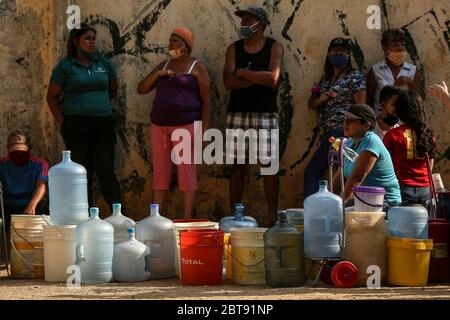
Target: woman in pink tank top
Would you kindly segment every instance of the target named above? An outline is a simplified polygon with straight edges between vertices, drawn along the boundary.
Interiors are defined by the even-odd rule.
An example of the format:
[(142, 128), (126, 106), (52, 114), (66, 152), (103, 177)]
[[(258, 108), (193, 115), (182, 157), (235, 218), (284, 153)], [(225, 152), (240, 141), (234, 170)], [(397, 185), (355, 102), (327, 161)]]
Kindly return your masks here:
[[(137, 90), (139, 94), (147, 94), (156, 88), (156, 93), (150, 117), (151, 144), (153, 168), (153, 196), (152, 202), (162, 206), (170, 186), (173, 162), (177, 163), (179, 188), (184, 194), (184, 218), (191, 218), (194, 205), (197, 186), (197, 177), (196, 166), (194, 162), (194, 123), (201, 121), (203, 131), (208, 128), (211, 109), (210, 84), (210, 77), (207, 69), (203, 63), (190, 56), (194, 43), (194, 35), (187, 28), (178, 28), (173, 31), (169, 40), (169, 51), (170, 59), (161, 63), (143, 80), (139, 84)], [(172, 149), (183, 140), (172, 141), (172, 134), (179, 129), (188, 130), (190, 137), (190, 159), (179, 155), (175, 152), (172, 158)]]

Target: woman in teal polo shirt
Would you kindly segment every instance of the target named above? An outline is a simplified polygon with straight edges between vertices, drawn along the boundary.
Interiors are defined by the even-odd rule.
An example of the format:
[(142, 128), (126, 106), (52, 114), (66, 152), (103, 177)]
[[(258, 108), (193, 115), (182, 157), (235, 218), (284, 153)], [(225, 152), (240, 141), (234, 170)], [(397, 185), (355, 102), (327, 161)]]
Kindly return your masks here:
[[(354, 187), (363, 186), (384, 187), (386, 191), (385, 198), (389, 207), (402, 204), (400, 188), (394, 169), (391, 157), (388, 151), (379, 137), (374, 131), (376, 123), (376, 117), (374, 111), (370, 106), (363, 104), (354, 104), (346, 111), (339, 112), (345, 116), (344, 129), (344, 135), (350, 138), (346, 144), (360, 155), (354, 163), (344, 157), (344, 176), (346, 180), (344, 188), (344, 200), (346, 201), (352, 197)], [(336, 181), (340, 179), (333, 179)]]
[[(47, 99), (50, 109), (61, 129), (61, 133), (67, 148), (71, 150), (72, 160), (86, 167), (88, 174), (88, 192), (89, 204), (92, 204), (92, 193), (93, 173), (97, 176), (104, 198), (111, 208), (113, 202), (121, 202), (120, 187), (114, 172), (114, 147), (116, 142), (115, 127), (110, 101), (117, 93), (117, 77), (113, 67), (106, 58), (95, 52), (96, 30), (82, 23), (81, 29), (73, 29), (69, 37), (67, 57), (59, 62), (52, 73), (48, 90)], [(62, 94), (62, 103), (59, 101)]]

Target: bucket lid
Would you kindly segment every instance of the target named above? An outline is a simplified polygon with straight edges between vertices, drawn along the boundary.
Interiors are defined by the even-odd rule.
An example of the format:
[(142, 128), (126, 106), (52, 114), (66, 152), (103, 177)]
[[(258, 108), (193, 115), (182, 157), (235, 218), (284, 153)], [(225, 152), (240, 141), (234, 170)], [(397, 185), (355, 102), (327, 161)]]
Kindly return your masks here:
[(247, 236), (254, 237), (262, 237), (264, 233), (269, 229), (267, 228), (233, 228), (230, 230), (231, 236), (232, 237), (241, 236), (249, 237)]
[(383, 187), (364, 186), (356, 186), (358, 187), (353, 187), (353, 191), (356, 192), (370, 193), (379, 194), (386, 194), (385, 188)]
[(387, 237), (387, 247), (394, 248), (409, 249), (418, 250), (422, 250), (431, 251), (433, 248), (433, 240), (431, 239), (419, 239), (407, 238), (391, 237)]

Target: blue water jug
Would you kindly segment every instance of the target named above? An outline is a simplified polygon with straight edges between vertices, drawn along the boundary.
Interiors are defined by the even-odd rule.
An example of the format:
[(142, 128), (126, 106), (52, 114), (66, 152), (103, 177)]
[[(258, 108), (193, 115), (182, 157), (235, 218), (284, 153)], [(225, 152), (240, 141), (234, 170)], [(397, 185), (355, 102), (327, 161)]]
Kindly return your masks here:
[(80, 267), (81, 275), (81, 283), (91, 284), (96, 283), (103, 283), (111, 281), (112, 277), (112, 267), (114, 240), (114, 230), (111, 224), (104, 221), (99, 218), (99, 208), (90, 208), (90, 214), (91, 218), (79, 224), (76, 228), (76, 264)]
[(129, 238), (128, 232), (128, 228), (135, 227), (136, 223), (131, 219), (125, 216), (121, 212), (121, 203), (114, 203), (112, 206), (112, 211), (113, 209), (112, 215), (104, 219), (104, 220), (112, 225), (114, 229), (114, 245), (118, 244), (125, 241)]
[(428, 239), (428, 211), (421, 205), (410, 205), (412, 206), (392, 207), (388, 212), (388, 227), (389, 235), (393, 237), (421, 239)]
[(70, 157), (70, 151), (62, 151), (62, 161), (58, 164), (50, 168), (48, 175), (50, 216), (51, 223), (54, 225), (76, 225), (88, 219), (89, 217), (88, 209), (87, 180), (87, 171), (83, 166), (72, 161)]
[(231, 228), (256, 228), (258, 227), (258, 223), (253, 219), (248, 219), (244, 216), (244, 212), (245, 206), (243, 205), (239, 205), (235, 206), (235, 214), (233, 219), (221, 220), (220, 225), (220, 229), (224, 231), (226, 233), (230, 233)]
[(175, 268), (175, 250), (176, 246), (175, 239), (175, 226), (171, 220), (161, 216), (159, 213), (159, 208), (158, 204), (152, 204), (150, 207), (150, 216), (137, 223), (136, 230), (136, 239), (146, 245), (150, 248), (150, 253), (148, 259), (148, 267), (151, 274), (151, 279), (160, 279), (173, 277), (176, 273)]
[(331, 258), (340, 258), (341, 254), (343, 229), (343, 216), (342, 199), (338, 196), (328, 191), (328, 183), (325, 179), (319, 182), (319, 191), (307, 197), (304, 202), (304, 247), (306, 256), (312, 259)]
[(151, 276), (147, 263), (150, 252), (150, 248), (137, 240), (135, 237), (135, 228), (132, 227), (127, 229), (128, 240), (120, 243), (114, 246), (113, 265), (113, 276), (116, 281), (123, 282), (136, 282), (149, 280)]
[[(233, 212), (233, 214), (232, 216), (228, 216), (224, 217), (219, 221), (219, 225), (223, 224), (225, 221), (229, 220), (233, 220), (235, 217)], [(251, 220), (256, 221), (256, 219), (250, 216), (245, 216), (243, 217), (247, 220)], [(238, 206), (242, 206), (244, 204), (240, 203), (234, 203), (234, 211), (235, 213), (237, 205)]]

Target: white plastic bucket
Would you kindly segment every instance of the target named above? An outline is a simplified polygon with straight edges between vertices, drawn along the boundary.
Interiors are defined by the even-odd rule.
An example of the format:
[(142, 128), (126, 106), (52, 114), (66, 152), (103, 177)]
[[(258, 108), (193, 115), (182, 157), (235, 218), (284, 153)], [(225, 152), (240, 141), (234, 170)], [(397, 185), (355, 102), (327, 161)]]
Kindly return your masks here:
[(265, 284), (264, 244), (263, 237), (264, 234), (267, 230), (267, 228), (233, 228), (231, 231), (231, 246), (232, 268), (232, 277), (233, 283), (244, 285), (258, 285)]
[(353, 188), (355, 205), (355, 212), (382, 212), (384, 205), (384, 199), (386, 192), (383, 187), (359, 186)]
[(43, 278), (44, 276), (44, 265), (43, 242), (43, 225), (45, 223), (41, 215), (28, 215), (22, 214), (20, 215), (11, 215), (11, 277), (20, 279)]
[(194, 219), (190, 220), (186, 219), (181, 219), (179, 220), (173, 220), (175, 228), (175, 233), (174, 235), (177, 247), (176, 246), (175, 263), (176, 271), (176, 275), (180, 276), (181, 280), (180, 271), (180, 231), (187, 230), (197, 230), (201, 229), (214, 230), (219, 230), (219, 222), (208, 221), (207, 219)]
[(75, 237), (76, 225), (55, 226), (51, 225), (44, 225), (43, 229), (44, 235), (44, 253), (45, 281), (50, 282), (65, 282), (69, 276), (67, 273), (67, 267), (75, 264), (76, 256), (76, 241)]

